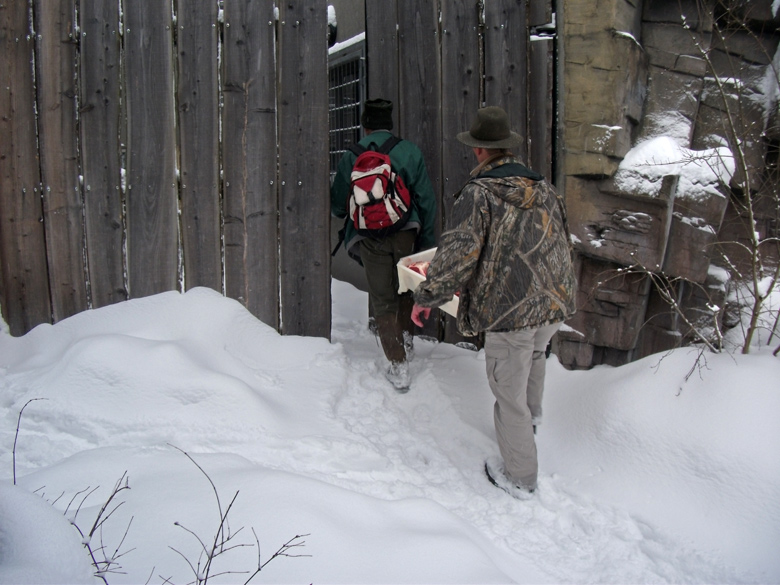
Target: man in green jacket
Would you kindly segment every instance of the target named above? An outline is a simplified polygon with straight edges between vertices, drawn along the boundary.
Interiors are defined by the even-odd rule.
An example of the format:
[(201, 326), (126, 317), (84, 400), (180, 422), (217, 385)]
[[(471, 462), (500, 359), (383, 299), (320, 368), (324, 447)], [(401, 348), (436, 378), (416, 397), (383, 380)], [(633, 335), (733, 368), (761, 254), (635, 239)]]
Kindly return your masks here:
[(510, 130), (507, 113), (499, 107), (487, 107), (479, 110), (471, 130), (458, 134), (458, 140), (471, 147), (479, 163), (468, 182), (456, 197), (451, 218), (427, 273), (427, 278), (414, 293), (413, 319), (420, 325), (432, 307), (439, 307), (459, 291), (457, 322), (459, 331), (468, 337), (484, 331), (487, 378), (495, 397), (494, 420), (499, 448), (503, 461), (488, 459), (485, 469), (491, 482), (518, 497), (525, 497), (537, 487), (538, 463), (534, 436), (535, 428), (541, 421), (547, 344), (564, 321), (575, 312), (576, 277), (572, 266), (563, 203), (553, 187), (540, 175), (525, 167), (509, 150), (518, 146), (522, 138)]
[[(393, 170), (399, 174), (412, 195), (412, 209), (407, 223), (398, 231), (384, 238), (377, 238), (359, 235), (351, 220), (345, 223), (344, 241), (348, 254), (364, 266), (369, 290), (369, 299), (372, 307), (378, 335), (389, 364), (385, 376), (401, 394), (409, 390), (410, 381), (407, 352), (411, 352), (413, 327), (411, 320), (412, 298), (410, 293), (398, 294), (398, 279), (396, 266), (398, 259), (435, 246), (434, 224), (436, 212), (436, 200), (421, 151), (411, 142), (402, 139), (389, 153)], [(367, 149), (372, 145), (379, 147), (392, 137), (392, 102), (382, 99), (365, 101), (361, 122), (366, 136), (358, 142)], [(357, 155), (348, 149), (340, 161), (331, 188), (331, 213), (338, 218), (346, 218), (349, 208), (351, 174)]]

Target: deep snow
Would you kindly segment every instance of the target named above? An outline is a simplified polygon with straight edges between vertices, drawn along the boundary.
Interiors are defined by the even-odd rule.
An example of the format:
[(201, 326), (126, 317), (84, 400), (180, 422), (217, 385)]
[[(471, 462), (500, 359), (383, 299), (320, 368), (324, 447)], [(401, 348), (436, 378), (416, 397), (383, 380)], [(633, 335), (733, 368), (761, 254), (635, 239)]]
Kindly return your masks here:
[[(129, 489), (116, 495), (123, 504), (102, 527), (107, 555), (113, 552), (133, 519), (120, 550), (121, 574), (108, 574), (109, 583), (185, 583), (194, 580), (186, 559), (197, 561), (199, 544), (189, 530), (208, 542), (219, 525), (219, 509), (210, 481), (179, 449), (187, 452), (215, 484), (223, 511), (238, 492), (228, 517), (238, 542), (250, 545), (216, 556), (213, 571), (253, 571), (257, 565), (256, 531), (263, 563), (293, 536), (304, 535), (305, 546), (290, 551), (307, 557), (273, 559), (252, 583), (695, 583), (780, 582), (780, 424), (780, 362), (765, 345), (745, 356), (735, 353), (705, 354), (696, 368), (697, 351), (686, 348), (619, 367), (568, 372), (550, 358), (543, 424), (539, 428), (540, 488), (530, 501), (517, 501), (489, 484), (481, 470), (486, 457), (498, 454), (492, 427), (492, 399), (484, 375), (484, 353), (418, 339), (410, 394), (398, 396), (381, 376), (381, 350), (367, 327), (367, 296), (346, 283), (333, 281), (333, 340), (281, 336), (252, 317), (240, 304), (207, 289), (167, 293), (82, 313), (52, 326), (42, 325), (19, 339), (0, 331), (0, 583), (95, 583), (79, 534), (62, 513), (80, 491), (94, 489), (74, 521), (86, 531), (116, 482), (127, 472)], [(13, 486), (13, 446), (19, 414), (24, 405), (16, 449), (18, 485)], [(249, 576), (232, 573), (211, 582), (242, 582)]]

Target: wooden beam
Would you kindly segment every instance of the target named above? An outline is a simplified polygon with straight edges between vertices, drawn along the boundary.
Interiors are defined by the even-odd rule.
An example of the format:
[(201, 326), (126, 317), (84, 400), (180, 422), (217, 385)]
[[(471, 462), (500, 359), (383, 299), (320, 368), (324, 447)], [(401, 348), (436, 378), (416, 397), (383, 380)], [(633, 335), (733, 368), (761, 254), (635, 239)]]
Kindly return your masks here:
[(283, 3), (280, 7), (279, 60), (280, 73), (279, 104), (280, 229), (282, 328), (284, 334), (330, 337), (331, 317), (330, 274), (330, 216), (328, 159), (325, 155), (328, 143), (327, 7), (325, 0), (298, 0)]
[(221, 223), (220, 212), (219, 159), (218, 10), (217, 2), (194, 2), (181, 6), (177, 18), (178, 82), (177, 86), (181, 183), (180, 187), (182, 240), (185, 289), (204, 285), (222, 293)]
[(120, 139), (120, 119), (122, 115), (120, 103), (120, 30), (118, 3), (99, 0), (80, 0), (81, 36), (80, 42), (80, 100), (79, 123), (86, 240), (91, 303), (94, 309), (128, 299), (125, 278), (123, 193), (122, 188)]
[(179, 256), (177, 188), (172, 49), (172, 30), (171, 5), (165, 2), (126, 2), (124, 6), (125, 29), (124, 36), (128, 126), (127, 137), (127, 228), (128, 277), (130, 297), (136, 298), (177, 289)]
[(223, 145), (224, 199), (223, 205), (225, 260), (225, 287), (227, 295), (242, 302), (252, 314), (271, 327), (278, 328), (279, 321), (278, 230), (277, 119), (276, 36), (276, 24), (273, 3), (254, 0), (236, 0), (225, 4), (224, 15)]
[(34, 41), (28, 33), (31, 27), (27, 2), (11, 2), (5, 4), (0, 14), (0, 134), (3, 138), (0, 142), (0, 302), (5, 320), (12, 335), (22, 335), (37, 325), (51, 321), (51, 310), (40, 188), (41, 182), (36, 139), (35, 98), (32, 69)]
[(34, 0), (33, 7), (36, 23), (36, 81), (38, 97), (38, 132), (44, 214), (53, 320), (58, 321), (88, 308), (84, 246), (83, 202), (80, 184), (77, 136), (77, 93), (75, 85), (76, 63), (76, 51), (79, 33), (74, 0)]

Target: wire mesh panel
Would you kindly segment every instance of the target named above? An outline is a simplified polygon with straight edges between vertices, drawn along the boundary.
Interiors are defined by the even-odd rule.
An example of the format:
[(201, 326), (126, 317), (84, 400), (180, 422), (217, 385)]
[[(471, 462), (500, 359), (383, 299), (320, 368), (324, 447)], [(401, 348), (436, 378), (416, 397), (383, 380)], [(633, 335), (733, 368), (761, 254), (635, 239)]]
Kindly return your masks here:
[(329, 57), (329, 160), (331, 177), (335, 174), (339, 161), (346, 150), (354, 143), (359, 142), (361, 135), (360, 118), (362, 102), (365, 98), (365, 45), (362, 41)]

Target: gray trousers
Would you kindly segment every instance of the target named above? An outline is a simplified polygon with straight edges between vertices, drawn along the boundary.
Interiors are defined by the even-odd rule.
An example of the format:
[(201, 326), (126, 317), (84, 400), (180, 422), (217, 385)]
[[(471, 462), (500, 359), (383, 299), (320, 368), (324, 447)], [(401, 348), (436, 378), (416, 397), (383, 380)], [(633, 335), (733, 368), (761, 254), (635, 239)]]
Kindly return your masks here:
[(494, 407), (494, 420), (498, 446), (504, 462), (507, 475), (515, 484), (528, 489), (536, 489), (538, 469), (537, 453), (532, 425), (541, 422), (546, 360), (545, 351), (551, 338), (560, 327), (561, 322), (540, 328), (501, 333), (486, 332), (485, 337), (486, 371), (489, 384), (496, 400)]

